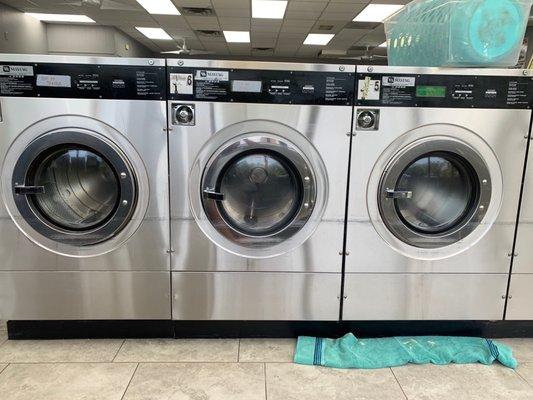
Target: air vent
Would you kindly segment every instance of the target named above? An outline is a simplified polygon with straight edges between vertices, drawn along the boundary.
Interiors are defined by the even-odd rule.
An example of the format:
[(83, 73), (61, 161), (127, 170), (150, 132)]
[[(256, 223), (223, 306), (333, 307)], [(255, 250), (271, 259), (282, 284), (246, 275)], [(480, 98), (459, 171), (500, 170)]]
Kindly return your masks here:
[(332, 25), (319, 25), (318, 30), (323, 31), (329, 31), (333, 29), (335, 27)]
[(221, 31), (215, 30), (196, 30), (195, 32), (200, 36), (205, 37), (209, 37), (213, 38), (214, 37), (216, 38), (221, 37), (223, 36)]
[(274, 48), (270, 47), (256, 47), (252, 48), (252, 50), (260, 52), (273, 52), (274, 50)]
[(210, 8), (198, 7), (182, 7), (180, 10), (182, 15), (197, 16), (210, 16), (215, 15), (214, 11)]

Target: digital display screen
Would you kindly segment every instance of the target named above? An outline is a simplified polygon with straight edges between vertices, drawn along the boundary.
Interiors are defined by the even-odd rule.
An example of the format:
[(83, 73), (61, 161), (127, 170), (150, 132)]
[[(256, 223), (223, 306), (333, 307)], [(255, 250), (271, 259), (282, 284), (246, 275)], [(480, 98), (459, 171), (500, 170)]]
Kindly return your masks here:
[(446, 87), (444, 86), (416, 86), (416, 95), (417, 97), (442, 98), (446, 97)]
[(231, 88), (232, 92), (256, 93), (261, 93), (262, 89), (262, 81), (240, 80), (233, 80), (231, 83)]

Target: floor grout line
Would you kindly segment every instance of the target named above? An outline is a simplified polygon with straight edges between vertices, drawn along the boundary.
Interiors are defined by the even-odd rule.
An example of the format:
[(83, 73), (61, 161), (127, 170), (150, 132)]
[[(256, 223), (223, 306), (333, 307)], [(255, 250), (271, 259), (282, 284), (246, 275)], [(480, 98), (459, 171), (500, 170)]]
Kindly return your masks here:
[(266, 371), (267, 367), (266, 363), (263, 363), (264, 374), (264, 378), (265, 394), (265, 400), (268, 400), (267, 383), (267, 375)]
[(119, 347), (119, 348), (113, 358), (111, 362), (115, 362), (116, 357), (117, 357), (125, 343), (126, 339), (124, 339)]
[(408, 400), (408, 397), (405, 392), (401, 384), (395, 374), (392, 368), (389, 368), (389, 369), (391, 372), (396, 381), (402, 392), (406, 400)]
[(121, 400), (123, 400), (127, 392), (134, 377), (136, 373), (138, 368), (139, 368), (140, 363), (137, 363), (137, 364), (130, 379), (122, 396), (121, 395)]
[(240, 361), (240, 352), (241, 340), (239, 337), (238, 342), (238, 346), (237, 359), (237, 363), (241, 362)]
[(10, 364), (8, 363), (7, 363), (4, 368), (0, 369), (0, 375), (7, 369)]

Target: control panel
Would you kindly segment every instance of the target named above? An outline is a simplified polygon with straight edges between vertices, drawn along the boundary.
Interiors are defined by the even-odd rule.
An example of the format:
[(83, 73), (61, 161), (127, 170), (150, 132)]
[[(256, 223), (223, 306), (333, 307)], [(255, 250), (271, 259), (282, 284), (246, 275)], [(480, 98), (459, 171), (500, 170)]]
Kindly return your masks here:
[(419, 107), (458, 108), (493, 108), (528, 109), (533, 106), (533, 78), (526, 76), (484, 76), (462, 75), (427, 75), (407, 74), (359, 73), (356, 78), (356, 105), (360, 106)]
[(212, 68), (208, 69), (203, 69), (184, 67), (169, 67), (168, 92), (168, 98), (172, 100), (190, 101), (265, 103), (326, 105), (352, 105), (355, 79), (355, 73), (339, 72), (285, 71), (271, 70), (229, 69)]
[(81, 98), (88, 99), (117, 99), (140, 100), (165, 100), (165, 67), (159, 66), (134, 66), (112, 65), (74, 64), (50, 63), (4, 63), (0, 61), (0, 96), (17, 97)]

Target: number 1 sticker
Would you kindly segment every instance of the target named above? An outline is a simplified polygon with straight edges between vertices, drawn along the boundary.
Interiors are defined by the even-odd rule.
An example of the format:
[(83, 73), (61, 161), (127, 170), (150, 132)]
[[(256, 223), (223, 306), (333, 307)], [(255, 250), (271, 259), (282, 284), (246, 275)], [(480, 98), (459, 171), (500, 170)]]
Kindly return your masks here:
[(170, 94), (184, 94), (193, 95), (193, 85), (194, 79), (192, 74), (181, 73), (177, 74), (172, 72), (170, 75)]

